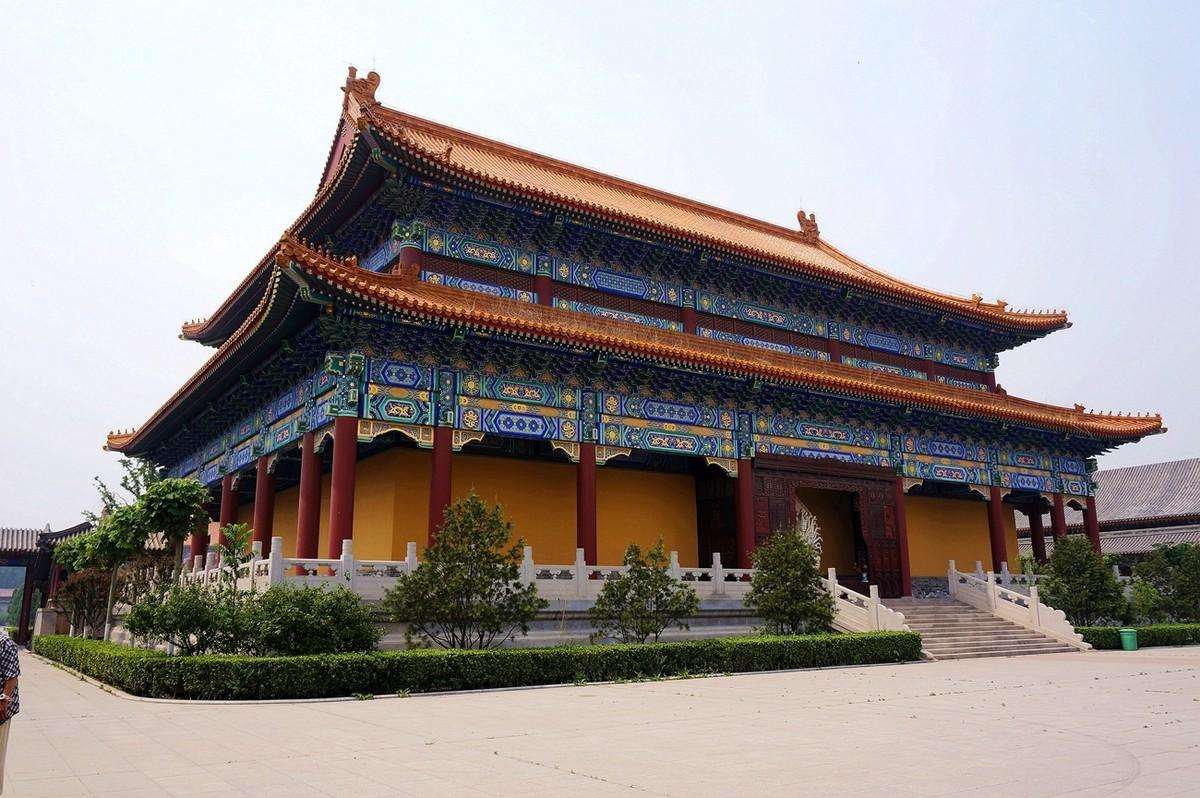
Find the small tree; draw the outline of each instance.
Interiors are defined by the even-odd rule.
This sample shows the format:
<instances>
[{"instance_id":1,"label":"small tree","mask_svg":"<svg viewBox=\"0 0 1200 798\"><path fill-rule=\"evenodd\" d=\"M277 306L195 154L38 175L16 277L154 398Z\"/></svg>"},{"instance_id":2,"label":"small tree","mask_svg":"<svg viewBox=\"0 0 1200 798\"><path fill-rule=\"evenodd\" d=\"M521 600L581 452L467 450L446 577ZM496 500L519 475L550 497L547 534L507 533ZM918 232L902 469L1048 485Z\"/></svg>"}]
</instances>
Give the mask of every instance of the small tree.
<instances>
[{"instance_id":1,"label":"small tree","mask_svg":"<svg viewBox=\"0 0 1200 798\"><path fill-rule=\"evenodd\" d=\"M1062 537L1056 542L1045 572L1046 576L1039 584L1041 597L1047 604L1063 611L1073 624L1085 626L1121 620L1125 606L1123 593L1111 569L1100 555L1094 552L1087 538L1080 535Z\"/></svg>"},{"instance_id":2,"label":"small tree","mask_svg":"<svg viewBox=\"0 0 1200 798\"><path fill-rule=\"evenodd\" d=\"M767 631L774 634L797 634L828 630L835 614L834 600L822 582L818 551L796 528L778 531L754 551L752 558L755 571L745 604L756 609L758 616L764 620Z\"/></svg>"},{"instance_id":3,"label":"small tree","mask_svg":"<svg viewBox=\"0 0 1200 798\"><path fill-rule=\"evenodd\" d=\"M182 562L182 551L185 540L191 535L203 532L209 522L209 516L203 505L210 499L208 488L196 480L189 478L166 478L154 482L147 487L138 502L143 511L145 524L151 533L160 535L164 545L173 552L173 558L176 565L174 577L178 577Z\"/></svg>"},{"instance_id":4,"label":"small tree","mask_svg":"<svg viewBox=\"0 0 1200 798\"><path fill-rule=\"evenodd\" d=\"M695 614L699 607L699 600L695 590L689 585L676 581L667 570L669 563L661 536L656 544L644 554L638 544L629 544L622 561L626 569L619 577L606 581L590 613L595 638L615 636L625 643L644 643L652 636L657 643L664 630L671 626L684 630L689 628L685 619Z\"/></svg>"},{"instance_id":5,"label":"small tree","mask_svg":"<svg viewBox=\"0 0 1200 798\"><path fill-rule=\"evenodd\" d=\"M137 504L116 506L111 512L99 519L97 526L88 532L62 542L55 549L54 558L69 571L80 571L88 569L100 569L109 573L109 581L105 614L103 639L107 640L111 631L112 608L115 600L120 569L125 562L143 549L147 536L141 507Z\"/></svg>"},{"instance_id":6,"label":"small tree","mask_svg":"<svg viewBox=\"0 0 1200 798\"><path fill-rule=\"evenodd\" d=\"M109 574L99 569L85 569L71 574L59 585L56 595L56 603L66 614L71 625L73 634L83 635L85 630L89 628L92 637L97 637L103 627Z\"/></svg>"},{"instance_id":7,"label":"small tree","mask_svg":"<svg viewBox=\"0 0 1200 798\"><path fill-rule=\"evenodd\" d=\"M408 622L410 643L414 634L444 648L492 648L518 633L527 634L529 623L547 603L539 597L535 585L520 582L524 540L509 546L512 526L498 505L489 507L473 493L447 507L445 521L432 545L425 551L424 560L413 574L403 575L382 600L382 607L395 622Z\"/></svg>"}]
</instances>

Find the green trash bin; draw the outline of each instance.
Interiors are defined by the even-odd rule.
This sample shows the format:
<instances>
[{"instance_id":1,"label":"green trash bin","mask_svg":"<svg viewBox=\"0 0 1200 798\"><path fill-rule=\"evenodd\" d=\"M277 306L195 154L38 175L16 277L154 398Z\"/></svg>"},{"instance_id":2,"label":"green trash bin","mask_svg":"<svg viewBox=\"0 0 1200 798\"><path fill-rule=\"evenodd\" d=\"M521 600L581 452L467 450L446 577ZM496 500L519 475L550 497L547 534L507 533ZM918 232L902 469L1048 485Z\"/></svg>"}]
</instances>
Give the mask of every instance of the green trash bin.
<instances>
[{"instance_id":1,"label":"green trash bin","mask_svg":"<svg viewBox=\"0 0 1200 798\"><path fill-rule=\"evenodd\" d=\"M1121 646L1123 650L1130 651L1134 651L1138 649L1138 635L1136 629L1124 628L1119 630L1121 641Z\"/></svg>"}]
</instances>

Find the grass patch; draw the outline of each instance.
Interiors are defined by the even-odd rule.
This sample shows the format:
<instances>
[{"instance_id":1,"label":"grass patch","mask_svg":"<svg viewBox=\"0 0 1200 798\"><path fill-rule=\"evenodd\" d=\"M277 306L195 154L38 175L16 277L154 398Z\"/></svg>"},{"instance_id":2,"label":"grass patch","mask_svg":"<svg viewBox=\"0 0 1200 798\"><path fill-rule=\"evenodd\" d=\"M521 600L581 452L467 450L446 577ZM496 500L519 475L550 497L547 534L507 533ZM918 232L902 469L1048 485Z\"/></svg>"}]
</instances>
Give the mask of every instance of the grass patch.
<instances>
[{"instance_id":1,"label":"grass patch","mask_svg":"<svg viewBox=\"0 0 1200 798\"><path fill-rule=\"evenodd\" d=\"M676 677L687 674L734 673L804 668L903 662L920 659L921 636L910 632L872 632L855 634L739 637L651 644L624 644L474 651L429 649L281 657L222 656L168 656L163 652L63 636L35 637L34 652L134 695L161 698L240 700L335 697L511 687Z\"/></svg>"}]
</instances>

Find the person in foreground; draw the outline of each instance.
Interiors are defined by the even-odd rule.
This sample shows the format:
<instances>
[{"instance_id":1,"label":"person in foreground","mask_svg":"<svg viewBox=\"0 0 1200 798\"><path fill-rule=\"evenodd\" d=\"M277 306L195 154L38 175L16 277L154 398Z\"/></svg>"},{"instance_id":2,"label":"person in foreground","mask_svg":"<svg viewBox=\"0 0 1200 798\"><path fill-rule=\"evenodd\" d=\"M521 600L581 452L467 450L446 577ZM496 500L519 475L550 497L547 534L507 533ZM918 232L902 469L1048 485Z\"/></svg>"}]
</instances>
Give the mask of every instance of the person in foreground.
<instances>
[{"instance_id":1,"label":"person in foreground","mask_svg":"<svg viewBox=\"0 0 1200 798\"><path fill-rule=\"evenodd\" d=\"M5 629L0 626L0 680L4 680L0 686L0 794L3 790L4 766L12 717L19 712L18 678L20 673L18 654L18 648Z\"/></svg>"}]
</instances>

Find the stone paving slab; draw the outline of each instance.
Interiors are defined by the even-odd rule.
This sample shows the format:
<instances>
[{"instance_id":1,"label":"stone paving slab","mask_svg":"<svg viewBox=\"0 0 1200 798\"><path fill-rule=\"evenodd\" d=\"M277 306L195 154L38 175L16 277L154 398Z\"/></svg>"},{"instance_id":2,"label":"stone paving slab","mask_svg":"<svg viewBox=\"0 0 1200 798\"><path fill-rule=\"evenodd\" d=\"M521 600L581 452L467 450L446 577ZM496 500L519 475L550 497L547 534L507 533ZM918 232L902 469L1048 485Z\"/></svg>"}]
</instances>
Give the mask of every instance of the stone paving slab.
<instances>
[{"instance_id":1,"label":"stone paving slab","mask_svg":"<svg viewBox=\"0 0 1200 798\"><path fill-rule=\"evenodd\" d=\"M1200 796L1200 646L969 660L654 682L338 702L236 705L147 702L118 697L29 655L22 656L22 713L13 721L4 796L348 796L517 795L786 796L881 795L898 798L950 795L1083 796Z\"/></svg>"}]
</instances>

